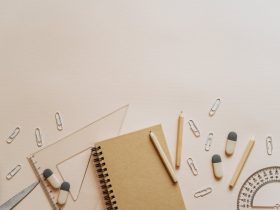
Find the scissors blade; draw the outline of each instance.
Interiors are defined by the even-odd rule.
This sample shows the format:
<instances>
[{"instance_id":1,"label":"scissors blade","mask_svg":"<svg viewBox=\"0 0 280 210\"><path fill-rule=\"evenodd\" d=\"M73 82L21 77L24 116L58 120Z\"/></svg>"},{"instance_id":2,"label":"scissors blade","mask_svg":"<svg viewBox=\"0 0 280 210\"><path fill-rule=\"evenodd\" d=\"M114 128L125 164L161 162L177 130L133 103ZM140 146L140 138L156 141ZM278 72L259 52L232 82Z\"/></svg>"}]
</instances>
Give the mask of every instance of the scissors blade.
<instances>
[{"instance_id":1,"label":"scissors blade","mask_svg":"<svg viewBox=\"0 0 280 210\"><path fill-rule=\"evenodd\" d=\"M20 192L18 193L2 205L0 206L0 210L11 210L13 208L27 196L38 184L40 182L36 182L32 184L24 189Z\"/></svg>"}]
</instances>

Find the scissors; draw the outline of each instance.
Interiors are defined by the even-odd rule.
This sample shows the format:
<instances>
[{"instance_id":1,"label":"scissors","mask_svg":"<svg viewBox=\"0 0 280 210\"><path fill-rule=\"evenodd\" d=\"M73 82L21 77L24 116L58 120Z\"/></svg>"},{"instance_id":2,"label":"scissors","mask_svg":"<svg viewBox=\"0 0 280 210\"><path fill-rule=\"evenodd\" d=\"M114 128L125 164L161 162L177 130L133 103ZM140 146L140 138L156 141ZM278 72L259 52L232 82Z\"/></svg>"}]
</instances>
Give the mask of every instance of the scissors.
<instances>
[{"instance_id":1,"label":"scissors","mask_svg":"<svg viewBox=\"0 0 280 210\"><path fill-rule=\"evenodd\" d=\"M39 183L38 181L34 183L24 189L20 192L18 193L6 202L0 206L0 210L10 210L12 209L26 197Z\"/></svg>"}]
</instances>

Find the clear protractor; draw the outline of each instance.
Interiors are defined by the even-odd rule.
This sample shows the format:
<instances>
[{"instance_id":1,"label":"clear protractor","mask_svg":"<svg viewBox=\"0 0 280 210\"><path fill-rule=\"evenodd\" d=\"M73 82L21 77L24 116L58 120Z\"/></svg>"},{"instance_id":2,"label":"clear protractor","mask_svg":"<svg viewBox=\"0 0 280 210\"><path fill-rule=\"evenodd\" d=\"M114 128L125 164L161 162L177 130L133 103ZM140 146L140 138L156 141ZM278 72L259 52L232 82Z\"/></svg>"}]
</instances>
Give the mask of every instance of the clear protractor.
<instances>
[{"instance_id":1,"label":"clear protractor","mask_svg":"<svg viewBox=\"0 0 280 210\"><path fill-rule=\"evenodd\" d=\"M237 201L237 210L260 209L280 209L280 166L274 166L265 168L259 170L253 174L245 181L240 190Z\"/></svg>"}]
</instances>

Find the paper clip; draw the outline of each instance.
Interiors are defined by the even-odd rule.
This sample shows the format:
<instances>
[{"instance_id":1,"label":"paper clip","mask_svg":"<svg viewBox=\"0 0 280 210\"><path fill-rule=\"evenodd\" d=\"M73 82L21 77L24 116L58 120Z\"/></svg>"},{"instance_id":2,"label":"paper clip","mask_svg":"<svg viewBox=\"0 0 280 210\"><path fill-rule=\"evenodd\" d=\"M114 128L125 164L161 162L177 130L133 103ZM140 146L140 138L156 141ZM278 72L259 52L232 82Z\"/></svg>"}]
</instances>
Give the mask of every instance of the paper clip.
<instances>
[{"instance_id":1,"label":"paper clip","mask_svg":"<svg viewBox=\"0 0 280 210\"><path fill-rule=\"evenodd\" d=\"M15 168L10 171L6 177L7 181L8 180L12 179L21 169L23 167L21 165L17 165Z\"/></svg>"},{"instance_id":2,"label":"paper clip","mask_svg":"<svg viewBox=\"0 0 280 210\"><path fill-rule=\"evenodd\" d=\"M213 104L209 112L209 116L212 116L210 117L214 116L214 115L218 109L220 105L221 101L221 99L219 98L217 99L216 100L214 104Z\"/></svg>"},{"instance_id":3,"label":"paper clip","mask_svg":"<svg viewBox=\"0 0 280 210\"><path fill-rule=\"evenodd\" d=\"M43 146L43 143L41 133L39 128L36 128L35 131L35 135L37 146L39 147Z\"/></svg>"},{"instance_id":4,"label":"paper clip","mask_svg":"<svg viewBox=\"0 0 280 210\"><path fill-rule=\"evenodd\" d=\"M198 175L198 171L195 165L194 164L193 159L192 158L188 158L187 161L188 164L194 176L197 176Z\"/></svg>"},{"instance_id":5,"label":"paper clip","mask_svg":"<svg viewBox=\"0 0 280 210\"><path fill-rule=\"evenodd\" d=\"M8 144L12 143L16 137L17 137L20 132L20 128L18 127L17 126L11 135L10 135L6 141Z\"/></svg>"},{"instance_id":6,"label":"paper clip","mask_svg":"<svg viewBox=\"0 0 280 210\"><path fill-rule=\"evenodd\" d=\"M210 187L207 188L199 191L194 194L194 197L197 198L203 197L211 193L212 192L212 188Z\"/></svg>"},{"instance_id":7,"label":"paper clip","mask_svg":"<svg viewBox=\"0 0 280 210\"><path fill-rule=\"evenodd\" d=\"M195 124L193 120L189 120L188 123L190 127L190 128L195 136L198 137L200 136L200 132Z\"/></svg>"},{"instance_id":8,"label":"paper clip","mask_svg":"<svg viewBox=\"0 0 280 210\"><path fill-rule=\"evenodd\" d=\"M63 126L61 117L58 111L57 113L56 111L55 116L57 128L58 131L62 131L63 130Z\"/></svg>"},{"instance_id":9,"label":"paper clip","mask_svg":"<svg viewBox=\"0 0 280 210\"><path fill-rule=\"evenodd\" d=\"M205 151L209 151L212 144L213 139L213 135L215 135L211 132L210 134L209 132L207 139L206 140L205 147Z\"/></svg>"},{"instance_id":10,"label":"paper clip","mask_svg":"<svg viewBox=\"0 0 280 210\"><path fill-rule=\"evenodd\" d=\"M272 137L270 136L269 135L266 139L266 143L267 153L268 155L272 155L273 150L273 146Z\"/></svg>"}]
</instances>

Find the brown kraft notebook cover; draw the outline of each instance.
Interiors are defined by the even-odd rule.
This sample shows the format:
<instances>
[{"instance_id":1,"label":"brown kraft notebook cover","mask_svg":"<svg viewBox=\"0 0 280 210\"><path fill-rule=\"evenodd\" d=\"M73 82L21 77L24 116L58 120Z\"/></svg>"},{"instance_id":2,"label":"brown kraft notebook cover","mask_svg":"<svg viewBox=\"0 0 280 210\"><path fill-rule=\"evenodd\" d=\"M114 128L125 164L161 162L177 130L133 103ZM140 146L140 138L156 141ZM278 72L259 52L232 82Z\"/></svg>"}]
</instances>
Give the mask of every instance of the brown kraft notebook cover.
<instances>
[{"instance_id":1,"label":"brown kraft notebook cover","mask_svg":"<svg viewBox=\"0 0 280 210\"><path fill-rule=\"evenodd\" d=\"M178 183L174 185L160 157L154 147L150 139L149 133L151 132L155 133L170 162L171 160L170 156L161 125L157 125L152 127L117 137L97 143L93 155L95 156L96 166L103 185L102 191L105 193L105 201L108 205L108 209L129 210L186 210Z\"/></svg>"}]
</instances>

